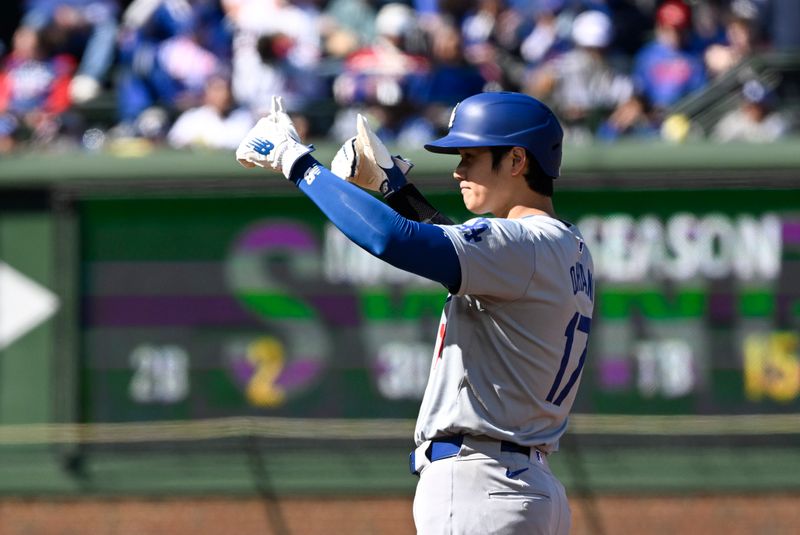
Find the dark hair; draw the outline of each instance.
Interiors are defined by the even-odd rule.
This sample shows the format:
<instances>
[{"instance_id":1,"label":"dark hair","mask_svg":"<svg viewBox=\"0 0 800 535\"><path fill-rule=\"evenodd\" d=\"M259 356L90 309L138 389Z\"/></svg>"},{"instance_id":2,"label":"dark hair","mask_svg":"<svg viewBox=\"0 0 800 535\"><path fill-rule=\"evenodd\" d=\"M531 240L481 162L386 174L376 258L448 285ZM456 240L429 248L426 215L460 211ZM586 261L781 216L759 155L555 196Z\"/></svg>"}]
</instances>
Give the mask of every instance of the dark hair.
<instances>
[{"instance_id":1,"label":"dark hair","mask_svg":"<svg viewBox=\"0 0 800 535\"><path fill-rule=\"evenodd\" d=\"M282 33L276 33L272 34L264 34L258 37L256 44L256 49L262 62L267 65L270 65L285 59L292 46L291 38Z\"/></svg>"},{"instance_id":2,"label":"dark hair","mask_svg":"<svg viewBox=\"0 0 800 535\"><path fill-rule=\"evenodd\" d=\"M529 163L528 169L524 176L528 187L539 194L549 197L553 197L554 187L554 178L544 173L540 165L531 152L525 149L527 159ZM510 146L495 146L489 148L492 158L492 169L497 170L503 157L514 147Z\"/></svg>"}]
</instances>

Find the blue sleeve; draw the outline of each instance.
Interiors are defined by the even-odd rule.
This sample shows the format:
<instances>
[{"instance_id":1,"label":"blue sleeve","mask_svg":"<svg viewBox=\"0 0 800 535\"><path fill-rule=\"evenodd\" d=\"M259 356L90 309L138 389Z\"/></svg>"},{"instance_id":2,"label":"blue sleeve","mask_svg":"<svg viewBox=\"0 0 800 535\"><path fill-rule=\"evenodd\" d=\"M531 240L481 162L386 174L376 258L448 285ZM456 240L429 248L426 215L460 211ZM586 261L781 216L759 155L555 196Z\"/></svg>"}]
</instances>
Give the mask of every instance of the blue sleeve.
<instances>
[{"instance_id":1,"label":"blue sleeve","mask_svg":"<svg viewBox=\"0 0 800 535\"><path fill-rule=\"evenodd\" d=\"M441 229L434 225L415 222L405 218L368 193L334 175L311 156L307 154L295 163L290 179L316 204L334 225L353 242L371 254L398 268L438 282L453 292L458 290L461 280L460 264L453 244Z\"/></svg>"},{"instance_id":2,"label":"blue sleeve","mask_svg":"<svg viewBox=\"0 0 800 535\"><path fill-rule=\"evenodd\" d=\"M22 24L35 29L40 30L49 25L52 20L56 6L55 0L29 0L25 6L25 11L22 20Z\"/></svg>"}]
</instances>

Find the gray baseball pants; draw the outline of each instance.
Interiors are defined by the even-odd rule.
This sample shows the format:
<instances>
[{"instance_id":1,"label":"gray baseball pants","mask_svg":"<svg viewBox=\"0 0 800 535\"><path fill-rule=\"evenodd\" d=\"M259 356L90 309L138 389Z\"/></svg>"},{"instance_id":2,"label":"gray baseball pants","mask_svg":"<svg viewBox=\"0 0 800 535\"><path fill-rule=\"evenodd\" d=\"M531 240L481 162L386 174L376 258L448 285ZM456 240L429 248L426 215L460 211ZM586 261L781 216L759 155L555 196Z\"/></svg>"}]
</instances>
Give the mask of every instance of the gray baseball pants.
<instances>
[{"instance_id":1,"label":"gray baseball pants","mask_svg":"<svg viewBox=\"0 0 800 535\"><path fill-rule=\"evenodd\" d=\"M568 535L570 528L570 512L564 488L550 470L545 456L532 448L529 456L518 452L501 451L500 442L489 438L466 436L456 456L429 462L425 457L426 443L416 449L417 466L420 473L413 506L413 513L418 535Z\"/></svg>"}]
</instances>

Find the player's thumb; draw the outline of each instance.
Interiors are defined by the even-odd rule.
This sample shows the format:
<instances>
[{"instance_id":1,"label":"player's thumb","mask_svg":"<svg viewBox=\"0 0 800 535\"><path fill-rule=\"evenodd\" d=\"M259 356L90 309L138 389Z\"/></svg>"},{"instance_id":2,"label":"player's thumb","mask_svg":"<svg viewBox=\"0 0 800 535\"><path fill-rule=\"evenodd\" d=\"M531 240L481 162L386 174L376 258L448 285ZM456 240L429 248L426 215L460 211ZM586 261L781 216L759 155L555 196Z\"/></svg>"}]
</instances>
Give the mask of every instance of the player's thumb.
<instances>
[{"instance_id":1,"label":"player's thumb","mask_svg":"<svg viewBox=\"0 0 800 535\"><path fill-rule=\"evenodd\" d=\"M385 146L370 128L366 118L362 115L358 113L357 120L357 137L367 153L367 156L381 167L385 169L391 168L393 164L391 156Z\"/></svg>"}]
</instances>

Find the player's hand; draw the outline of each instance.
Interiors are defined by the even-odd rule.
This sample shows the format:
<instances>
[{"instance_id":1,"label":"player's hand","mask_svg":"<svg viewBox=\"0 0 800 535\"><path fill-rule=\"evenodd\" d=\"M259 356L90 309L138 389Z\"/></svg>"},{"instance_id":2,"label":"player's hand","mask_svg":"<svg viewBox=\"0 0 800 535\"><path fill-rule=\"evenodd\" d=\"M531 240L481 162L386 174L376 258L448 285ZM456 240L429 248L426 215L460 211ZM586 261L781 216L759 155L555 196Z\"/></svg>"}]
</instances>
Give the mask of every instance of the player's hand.
<instances>
[{"instance_id":1,"label":"player's hand","mask_svg":"<svg viewBox=\"0 0 800 535\"><path fill-rule=\"evenodd\" d=\"M407 183L406 176L413 166L411 162L399 156L391 156L385 146L375 134L370 129L366 119L362 114L357 115L357 135L344 143L335 156L331 164L332 173L365 189L381 192L385 196L401 188Z\"/></svg>"},{"instance_id":2,"label":"player's hand","mask_svg":"<svg viewBox=\"0 0 800 535\"><path fill-rule=\"evenodd\" d=\"M313 151L313 146L303 144L290 118L284 109L282 97L273 95L270 113L259 121L248 133L240 144L236 152L237 161L243 166L249 168L258 167L269 168L282 173L289 179L293 165L300 157Z\"/></svg>"}]
</instances>

